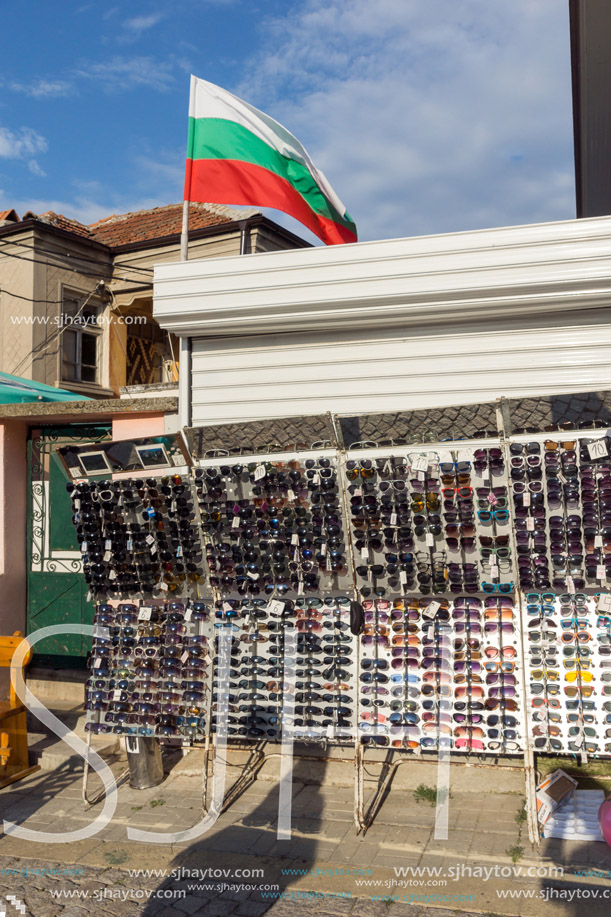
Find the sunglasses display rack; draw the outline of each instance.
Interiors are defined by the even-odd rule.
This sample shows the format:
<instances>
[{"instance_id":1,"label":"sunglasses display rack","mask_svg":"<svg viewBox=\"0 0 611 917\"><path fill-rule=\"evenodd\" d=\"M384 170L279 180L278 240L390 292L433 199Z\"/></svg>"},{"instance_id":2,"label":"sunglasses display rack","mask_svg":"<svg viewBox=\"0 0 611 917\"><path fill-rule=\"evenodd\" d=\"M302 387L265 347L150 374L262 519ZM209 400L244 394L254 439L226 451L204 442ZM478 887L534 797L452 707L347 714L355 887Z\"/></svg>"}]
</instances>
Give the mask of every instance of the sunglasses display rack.
<instances>
[{"instance_id":1,"label":"sunglasses display rack","mask_svg":"<svg viewBox=\"0 0 611 917\"><path fill-rule=\"evenodd\" d=\"M336 741L352 741L354 737L356 639L350 634L349 617L350 600L345 596L325 598L299 598L295 600L246 600L239 607L236 601L225 602L216 613L216 630L230 629L232 633L228 736L232 738L277 740L281 738L282 711L285 692L293 689L293 734L295 738L332 738ZM295 641L294 676L291 683L285 680L285 637L290 633ZM213 700L216 706L220 684L215 678ZM212 730L218 725L213 711Z\"/></svg>"},{"instance_id":2,"label":"sunglasses display rack","mask_svg":"<svg viewBox=\"0 0 611 917\"><path fill-rule=\"evenodd\" d=\"M452 600L414 597L364 601L365 627L361 636L359 714L359 733L361 743L419 751L446 748L453 751L511 755L520 753L524 747L524 729L521 713L521 675L519 661L519 618L510 597L459 597Z\"/></svg>"},{"instance_id":3,"label":"sunglasses display rack","mask_svg":"<svg viewBox=\"0 0 611 917\"><path fill-rule=\"evenodd\" d=\"M501 448L489 446L485 448L410 452L401 455L349 458L346 464L348 502L359 593L364 598L416 591L434 595L487 593L510 594L514 587L514 570L511 557L508 485Z\"/></svg>"},{"instance_id":4,"label":"sunglasses display rack","mask_svg":"<svg viewBox=\"0 0 611 917\"><path fill-rule=\"evenodd\" d=\"M200 527L196 514L192 483L189 477L175 475L159 478L124 478L120 480L71 482L67 486L72 501L73 519L81 552L84 576L92 599L141 597L151 598L169 595L194 598L206 593L206 577Z\"/></svg>"},{"instance_id":5,"label":"sunglasses display rack","mask_svg":"<svg viewBox=\"0 0 611 917\"><path fill-rule=\"evenodd\" d=\"M536 751L553 753L598 755L611 754L611 617L598 609L597 604L601 599L580 593L556 595L552 593L532 594L526 596L529 677L527 681L527 702L531 710L533 745ZM601 603L610 604L606 595Z\"/></svg>"},{"instance_id":6,"label":"sunglasses display rack","mask_svg":"<svg viewBox=\"0 0 611 917\"><path fill-rule=\"evenodd\" d=\"M86 687L87 731L94 734L107 733L199 740L209 731L212 670L212 634L209 604L201 602L152 604L123 602L115 606L105 602L95 607L93 647L89 664L90 672Z\"/></svg>"}]
</instances>

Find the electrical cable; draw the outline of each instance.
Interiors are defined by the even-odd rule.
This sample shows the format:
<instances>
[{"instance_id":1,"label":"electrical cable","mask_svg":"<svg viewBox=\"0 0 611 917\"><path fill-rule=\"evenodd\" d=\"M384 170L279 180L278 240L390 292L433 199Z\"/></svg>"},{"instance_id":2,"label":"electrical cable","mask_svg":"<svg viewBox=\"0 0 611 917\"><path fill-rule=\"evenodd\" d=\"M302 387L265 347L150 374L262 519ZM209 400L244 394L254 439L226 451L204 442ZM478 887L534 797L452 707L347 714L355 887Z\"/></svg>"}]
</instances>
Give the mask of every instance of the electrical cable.
<instances>
[{"instance_id":1,"label":"electrical cable","mask_svg":"<svg viewBox=\"0 0 611 917\"><path fill-rule=\"evenodd\" d=\"M53 267L61 267L66 270L86 276L99 278L101 271L93 272L74 267L69 267L64 264L62 265L48 261L46 261L42 258L28 258L23 255L19 255L5 251L0 251L0 255L29 263L38 264L43 264ZM141 281L115 275L113 279L122 281L126 283L135 284L149 288L152 286L152 282Z\"/></svg>"},{"instance_id":2,"label":"electrical cable","mask_svg":"<svg viewBox=\"0 0 611 917\"><path fill-rule=\"evenodd\" d=\"M27 302L39 304L62 304L64 300L32 299L29 297L14 293L8 290L4 289L0 287L0 294L4 294Z\"/></svg>"},{"instance_id":3,"label":"electrical cable","mask_svg":"<svg viewBox=\"0 0 611 917\"><path fill-rule=\"evenodd\" d=\"M57 257L73 257L78 260L96 265L99 265L99 260L88 258L82 255L72 255L68 252L45 252L49 255L57 255ZM33 251L40 251L40 247L8 239L0 238L0 243L7 245L15 246ZM122 266L126 266L131 270L150 273L153 273L153 268L142 267L134 265L130 262L122 262Z\"/></svg>"}]
</instances>

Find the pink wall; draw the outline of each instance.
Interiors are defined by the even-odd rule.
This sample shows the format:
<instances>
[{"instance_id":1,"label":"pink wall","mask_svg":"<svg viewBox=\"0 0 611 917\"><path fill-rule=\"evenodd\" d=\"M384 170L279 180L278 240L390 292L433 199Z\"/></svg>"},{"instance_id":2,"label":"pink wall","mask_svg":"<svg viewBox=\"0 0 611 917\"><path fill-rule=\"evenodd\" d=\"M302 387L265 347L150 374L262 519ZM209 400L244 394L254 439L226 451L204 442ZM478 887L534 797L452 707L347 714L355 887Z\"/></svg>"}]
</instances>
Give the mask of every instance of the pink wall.
<instances>
[{"instance_id":1,"label":"pink wall","mask_svg":"<svg viewBox=\"0 0 611 917\"><path fill-rule=\"evenodd\" d=\"M27 425L19 421L5 421L0 423L0 635L12 634L16 629L25 633L26 623L26 556L27 476Z\"/></svg>"},{"instance_id":2,"label":"pink wall","mask_svg":"<svg viewBox=\"0 0 611 917\"><path fill-rule=\"evenodd\" d=\"M164 414L158 414L132 415L127 414L113 418L112 425L112 434L113 440L129 439L153 436L163 435L165 431Z\"/></svg>"}]
</instances>

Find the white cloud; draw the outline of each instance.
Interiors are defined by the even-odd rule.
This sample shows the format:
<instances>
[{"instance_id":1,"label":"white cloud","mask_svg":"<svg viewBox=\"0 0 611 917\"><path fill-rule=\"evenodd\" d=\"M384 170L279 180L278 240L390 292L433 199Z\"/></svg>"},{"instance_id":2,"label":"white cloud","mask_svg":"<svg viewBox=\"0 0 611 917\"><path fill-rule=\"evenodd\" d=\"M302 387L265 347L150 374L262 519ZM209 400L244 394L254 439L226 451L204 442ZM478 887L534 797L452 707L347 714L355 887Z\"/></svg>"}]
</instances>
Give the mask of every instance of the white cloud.
<instances>
[{"instance_id":1,"label":"white cloud","mask_svg":"<svg viewBox=\"0 0 611 917\"><path fill-rule=\"evenodd\" d=\"M438 0L434 5L412 0L307 0L282 17L264 22L261 52L246 63L243 82L235 91L285 124L306 146L356 220L360 238L380 238L569 218L574 216L569 30L567 8L555 0L462 0Z\"/></svg>"},{"instance_id":2,"label":"white cloud","mask_svg":"<svg viewBox=\"0 0 611 917\"><path fill-rule=\"evenodd\" d=\"M38 79L29 84L16 82L11 82L7 84L9 89L22 93L34 98L40 99L58 97L69 95L73 90L72 84L65 80L52 80Z\"/></svg>"},{"instance_id":3,"label":"white cloud","mask_svg":"<svg viewBox=\"0 0 611 917\"><path fill-rule=\"evenodd\" d=\"M31 128L24 127L14 131L0 126L0 158L13 159L23 159L38 153L46 152L48 148L47 140Z\"/></svg>"},{"instance_id":4,"label":"white cloud","mask_svg":"<svg viewBox=\"0 0 611 917\"><path fill-rule=\"evenodd\" d=\"M41 177L46 177L46 173L41 167L35 159L29 160L28 167L31 173L35 175Z\"/></svg>"},{"instance_id":5,"label":"white cloud","mask_svg":"<svg viewBox=\"0 0 611 917\"><path fill-rule=\"evenodd\" d=\"M124 22L124 26L128 29L135 32L141 33L155 26L164 18L165 14L161 12L138 16Z\"/></svg>"},{"instance_id":6,"label":"white cloud","mask_svg":"<svg viewBox=\"0 0 611 917\"><path fill-rule=\"evenodd\" d=\"M111 60L103 62L86 61L80 63L75 72L77 77L97 80L101 82L105 90L110 92L145 87L161 91L166 91L173 85L175 78L173 74L174 62L170 61L163 62L148 56L139 56L133 57L115 56Z\"/></svg>"}]
</instances>

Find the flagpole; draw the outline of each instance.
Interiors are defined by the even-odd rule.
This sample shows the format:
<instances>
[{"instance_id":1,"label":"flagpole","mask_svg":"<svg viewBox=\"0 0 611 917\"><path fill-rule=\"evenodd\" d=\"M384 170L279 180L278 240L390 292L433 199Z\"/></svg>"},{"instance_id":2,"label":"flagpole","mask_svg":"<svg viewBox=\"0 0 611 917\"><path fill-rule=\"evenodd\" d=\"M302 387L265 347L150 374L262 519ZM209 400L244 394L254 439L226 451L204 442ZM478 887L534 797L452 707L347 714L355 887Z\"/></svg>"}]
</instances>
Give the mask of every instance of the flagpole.
<instances>
[{"instance_id":1,"label":"flagpole","mask_svg":"<svg viewBox=\"0 0 611 917\"><path fill-rule=\"evenodd\" d=\"M189 201L185 199L183 203L182 226L180 244L180 261L188 261L188 231L189 209Z\"/></svg>"}]
</instances>

